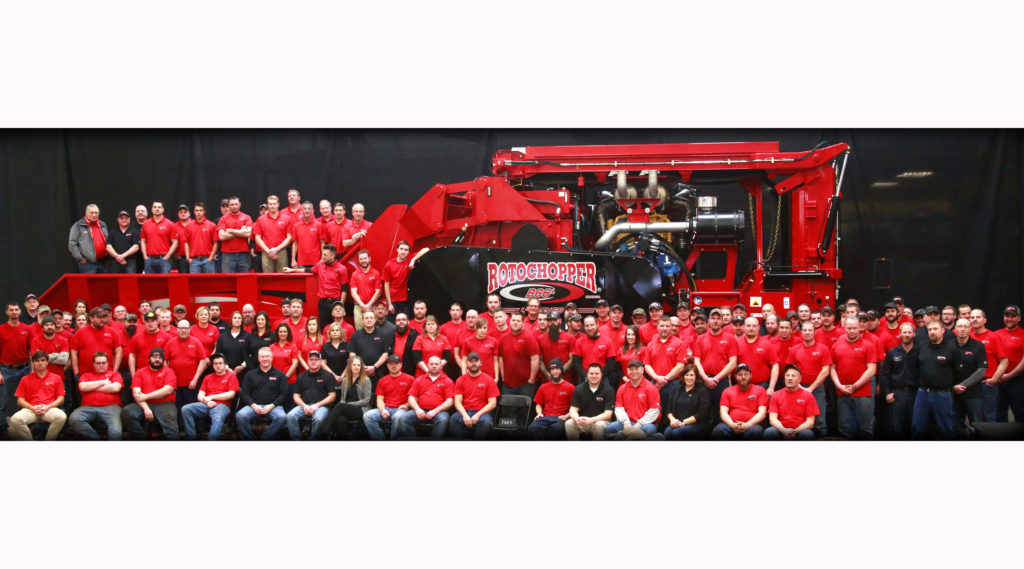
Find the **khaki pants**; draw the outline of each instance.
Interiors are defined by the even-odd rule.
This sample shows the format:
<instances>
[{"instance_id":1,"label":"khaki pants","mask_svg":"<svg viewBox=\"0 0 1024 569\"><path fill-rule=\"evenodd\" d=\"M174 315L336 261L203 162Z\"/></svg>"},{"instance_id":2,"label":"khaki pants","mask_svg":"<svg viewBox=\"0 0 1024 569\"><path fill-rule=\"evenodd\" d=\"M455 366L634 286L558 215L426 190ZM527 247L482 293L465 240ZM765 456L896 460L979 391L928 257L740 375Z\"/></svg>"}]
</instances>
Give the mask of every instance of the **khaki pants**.
<instances>
[{"instance_id":1,"label":"khaki pants","mask_svg":"<svg viewBox=\"0 0 1024 569\"><path fill-rule=\"evenodd\" d=\"M605 440L605 429L609 423L608 421L600 421L582 426L577 425L573 420L570 419L565 422L565 432L568 440L580 440L580 433L591 433L593 440Z\"/></svg>"},{"instance_id":2,"label":"khaki pants","mask_svg":"<svg viewBox=\"0 0 1024 569\"><path fill-rule=\"evenodd\" d=\"M32 440L32 434L27 426L41 420L50 424L46 435L46 440L55 440L62 429L67 418L66 414L58 408L52 408L40 418L31 410L22 408L10 418L9 435L11 439L22 440Z\"/></svg>"},{"instance_id":3,"label":"khaki pants","mask_svg":"<svg viewBox=\"0 0 1024 569\"><path fill-rule=\"evenodd\" d=\"M270 258L266 252L261 252L262 264L262 271L265 273L283 273L285 267L289 266L288 252L287 248L278 252L276 260Z\"/></svg>"}]
</instances>

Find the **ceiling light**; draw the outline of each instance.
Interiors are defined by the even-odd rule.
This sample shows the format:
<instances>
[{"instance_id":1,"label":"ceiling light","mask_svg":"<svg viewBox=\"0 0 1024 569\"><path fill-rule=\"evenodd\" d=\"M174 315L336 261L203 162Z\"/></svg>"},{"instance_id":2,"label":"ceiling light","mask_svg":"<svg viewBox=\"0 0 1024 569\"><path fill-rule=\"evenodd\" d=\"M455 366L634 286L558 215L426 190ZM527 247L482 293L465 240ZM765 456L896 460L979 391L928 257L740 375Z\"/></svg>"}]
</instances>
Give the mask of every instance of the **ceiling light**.
<instances>
[{"instance_id":1,"label":"ceiling light","mask_svg":"<svg viewBox=\"0 0 1024 569\"><path fill-rule=\"evenodd\" d=\"M899 185L899 183L894 181L880 181L872 183L870 187L875 188L894 187Z\"/></svg>"},{"instance_id":2,"label":"ceiling light","mask_svg":"<svg viewBox=\"0 0 1024 569\"><path fill-rule=\"evenodd\" d=\"M927 177L933 175L933 171L907 171L909 172L904 172L896 176L898 178L922 178Z\"/></svg>"}]
</instances>

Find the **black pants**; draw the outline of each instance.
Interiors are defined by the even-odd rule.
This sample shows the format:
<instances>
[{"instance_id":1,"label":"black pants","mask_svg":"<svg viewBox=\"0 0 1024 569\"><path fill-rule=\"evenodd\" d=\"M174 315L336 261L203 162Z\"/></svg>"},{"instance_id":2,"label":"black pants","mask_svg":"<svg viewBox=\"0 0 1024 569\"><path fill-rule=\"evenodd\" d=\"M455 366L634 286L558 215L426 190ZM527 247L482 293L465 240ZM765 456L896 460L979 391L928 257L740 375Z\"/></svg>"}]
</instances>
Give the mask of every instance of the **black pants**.
<instances>
[{"instance_id":1,"label":"black pants","mask_svg":"<svg viewBox=\"0 0 1024 569\"><path fill-rule=\"evenodd\" d=\"M326 330L327 326L334 321L332 314L332 307L334 303L340 300L340 296L339 298L320 298L318 304L318 308L319 322L322 328Z\"/></svg>"},{"instance_id":2,"label":"black pants","mask_svg":"<svg viewBox=\"0 0 1024 569\"><path fill-rule=\"evenodd\" d=\"M361 421L363 414L362 408L346 403L336 403L329 413L327 421L327 427L328 431L334 438L342 440L349 440L351 434L349 430L349 421Z\"/></svg>"}]
</instances>

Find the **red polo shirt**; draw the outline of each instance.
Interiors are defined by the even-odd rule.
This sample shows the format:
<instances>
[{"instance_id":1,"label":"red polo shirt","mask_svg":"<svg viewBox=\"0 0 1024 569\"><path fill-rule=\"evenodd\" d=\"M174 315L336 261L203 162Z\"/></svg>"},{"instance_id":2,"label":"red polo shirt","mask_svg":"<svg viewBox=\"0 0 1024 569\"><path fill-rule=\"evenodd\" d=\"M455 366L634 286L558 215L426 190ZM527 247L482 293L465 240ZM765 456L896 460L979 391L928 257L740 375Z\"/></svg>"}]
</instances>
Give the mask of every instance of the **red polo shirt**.
<instances>
[{"instance_id":1,"label":"red polo shirt","mask_svg":"<svg viewBox=\"0 0 1024 569\"><path fill-rule=\"evenodd\" d=\"M450 350L451 348L446 337L439 334L437 338L431 338L424 334L419 334L414 342L412 349L415 351L422 351L422 357L421 361L425 362L429 361L430 357L436 356L443 359L444 350Z\"/></svg>"},{"instance_id":2,"label":"red polo shirt","mask_svg":"<svg viewBox=\"0 0 1024 569\"><path fill-rule=\"evenodd\" d=\"M82 392L81 406L86 406L99 407L111 405L121 405L121 393L105 393L94 390L89 392ZM122 384L122 390L124 382L121 374L115 370L108 370L105 374L91 373L82 373L79 380L79 385L85 382L100 381L106 379L114 383L118 383Z\"/></svg>"},{"instance_id":3,"label":"red polo shirt","mask_svg":"<svg viewBox=\"0 0 1024 569\"><path fill-rule=\"evenodd\" d=\"M777 336L772 337L769 341L775 351L776 360L781 364L785 363L792 348L798 345L802 344L802 339L795 335L791 335L789 340L782 340L781 337Z\"/></svg>"},{"instance_id":4,"label":"red polo shirt","mask_svg":"<svg viewBox=\"0 0 1024 569\"><path fill-rule=\"evenodd\" d=\"M381 284L380 273L371 266L365 272L360 268L356 269L351 276L349 281L350 291L358 292L359 296L363 303L369 302L377 290L381 289Z\"/></svg>"},{"instance_id":5,"label":"red polo shirt","mask_svg":"<svg viewBox=\"0 0 1024 569\"><path fill-rule=\"evenodd\" d=\"M326 243L334 244L340 257L346 251L342 244L343 234L344 228L351 223L346 217L340 225L333 218L322 224L321 231L321 238Z\"/></svg>"},{"instance_id":6,"label":"red polo shirt","mask_svg":"<svg viewBox=\"0 0 1024 569\"><path fill-rule=\"evenodd\" d=\"M376 392L376 396L383 396L385 406L391 408L397 408L407 404L409 392L415 380L411 375L401 373L396 377L389 374L380 379L377 385Z\"/></svg>"},{"instance_id":7,"label":"red polo shirt","mask_svg":"<svg viewBox=\"0 0 1024 569\"><path fill-rule=\"evenodd\" d=\"M475 335L464 338L460 351L461 355L464 359L469 353L476 352L480 355L481 361L481 371L493 377L495 373L493 357L498 354L498 343L493 337L485 336L483 340L479 340Z\"/></svg>"},{"instance_id":8,"label":"red polo shirt","mask_svg":"<svg viewBox=\"0 0 1024 569\"><path fill-rule=\"evenodd\" d=\"M381 276L381 280L388 283L392 302L408 301L408 293L407 288L410 269L408 265L408 258L405 262L400 263L395 259L391 259L384 266Z\"/></svg>"},{"instance_id":9,"label":"red polo shirt","mask_svg":"<svg viewBox=\"0 0 1024 569\"><path fill-rule=\"evenodd\" d=\"M747 421L756 415L760 406L768 407L769 399L765 388L751 383L747 391L742 391L738 385L730 386L723 391L720 401L720 406L726 406L729 410L729 415L732 420L742 422Z\"/></svg>"},{"instance_id":10,"label":"red polo shirt","mask_svg":"<svg viewBox=\"0 0 1024 569\"><path fill-rule=\"evenodd\" d=\"M175 256L183 258L185 257L185 248L184 243L187 238L190 227L196 223L190 218L184 224L179 220L173 223L176 231L176 236L179 240L177 250L176 248Z\"/></svg>"},{"instance_id":11,"label":"red polo shirt","mask_svg":"<svg viewBox=\"0 0 1024 569\"><path fill-rule=\"evenodd\" d=\"M416 397L419 407L425 411L430 411L443 403L446 399L454 397L455 389L454 383L446 374L442 373L437 379L432 381L428 374L423 374L416 379L409 391L409 397Z\"/></svg>"},{"instance_id":12,"label":"red polo shirt","mask_svg":"<svg viewBox=\"0 0 1024 569\"><path fill-rule=\"evenodd\" d=\"M166 255L169 251L172 244L172 240L178 238L178 231L174 223L170 221L167 217L163 217L160 222L156 222L153 218L149 218L142 224L140 237L146 242L146 254L151 257Z\"/></svg>"},{"instance_id":13,"label":"red polo shirt","mask_svg":"<svg viewBox=\"0 0 1024 569\"><path fill-rule=\"evenodd\" d=\"M151 393L160 389L165 386L173 388L168 396L155 400L149 400L148 403L152 404L156 403L175 402L175 389L177 386L177 379L174 371L165 365L158 371L154 371L147 365L138 369L132 379L131 386L133 390L138 386L143 394Z\"/></svg>"},{"instance_id":14,"label":"red polo shirt","mask_svg":"<svg viewBox=\"0 0 1024 569\"><path fill-rule=\"evenodd\" d=\"M1004 357L1008 358L1008 366L1006 371L1010 371L1014 369L1024 356L1024 329L1019 326L1012 331L1009 331L1005 328L996 331L1001 346L1000 358Z\"/></svg>"},{"instance_id":15,"label":"red polo shirt","mask_svg":"<svg viewBox=\"0 0 1024 569\"><path fill-rule=\"evenodd\" d=\"M291 221L290 217L283 215L279 211L277 217L271 217L269 213L265 213L257 218L253 225L252 235L261 237L264 244L270 248L276 247L285 241L291 228Z\"/></svg>"},{"instance_id":16,"label":"red polo shirt","mask_svg":"<svg viewBox=\"0 0 1024 569\"><path fill-rule=\"evenodd\" d=\"M985 345L986 352L987 366L985 378L987 379L992 377L998 365L998 361L1002 356L1002 348L1000 336L993 331L989 330L981 334L977 334L972 328L971 337L981 342Z\"/></svg>"},{"instance_id":17,"label":"red polo shirt","mask_svg":"<svg viewBox=\"0 0 1024 569\"><path fill-rule=\"evenodd\" d=\"M544 367L550 364L551 360L557 358L561 360L563 364L567 363L570 356L572 346L574 345L575 341L567 332L559 331L557 340L553 342L547 332L543 332L535 331L534 336L539 346L542 360L540 364Z\"/></svg>"},{"instance_id":18,"label":"red polo shirt","mask_svg":"<svg viewBox=\"0 0 1024 569\"><path fill-rule=\"evenodd\" d=\"M27 363L29 359L29 349L32 337L31 327L20 322L12 326L9 321L0 325L0 364L18 366Z\"/></svg>"},{"instance_id":19,"label":"red polo shirt","mask_svg":"<svg viewBox=\"0 0 1024 569\"><path fill-rule=\"evenodd\" d=\"M278 341L270 345L273 356L272 367L286 373L290 369L294 359L298 358L299 350L295 343L289 341L282 347ZM296 381L298 370L300 366L296 366L295 372L288 376L289 384L294 384Z\"/></svg>"},{"instance_id":20,"label":"red polo shirt","mask_svg":"<svg viewBox=\"0 0 1024 569\"><path fill-rule=\"evenodd\" d=\"M317 277L318 287L318 297L322 299L337 299L341 296L343 285L347 285L349 281L348 269L340 261L335 261L328 265L321 260L315 263L311 269L311 273Z\"/></svg>"},{"instance_id":21,"label":"red polo shirt","mask_svg":"<svg viewBox=\"0 0 1024 569\"><path fill-rule=\"evenodd\" d=\"M194 222L188 226L185 237L189 245L189 252L193 258L200 257L207 257L212 253L214 244L219 241L217 225L208 219L204 219L202 223ZM179 248L185 248L179 242Z\"/></svg>"},{"instance_id":22,"label":"red polo shirt","mask_svg":"<svg viewBox=\"0 0 1024 569\"><path fill-rule=\"evenodd\" d=\"M531 357L535 355L540 356L540 349L533 335L522 329L519 334L508 333L498 341L499 354L503 362L504 373L501 379L507 387L518 387L527 383L530 377L531 365Z\"/></svg>"},{"instance_id":23,"label":"red polo shirt","mask_svg":"<svg viewBox=\"0 0 1024 569\"><path fill-rule=\"evenodd\" d=\"M320 244L320 225L315 218L311 218L309 222L305 222L300 217L291 228L290 232L295 243L296 251L296 260L299 265L313 265L321 259Z\"/></svg>"},{"instance_id":24,"label":"red polo shirt","mask_svg":"<svg viewBox=\"0 0 1024 569\"><path fill-rule=\"evenodd\" d=\"M737 339L737 363L745 363L750 366L753 384L767 383L770 379L771 367L777 362L775 349L767 338L758 336L753 342L749 342L744 336Z\"/></svg>"},{"instance_id":25,"label":"red polo shirt","mask_svg":"<svg viewBox=\"0 0 1024 569\"><path fill-rule=\"evenodd\" d=\"M599 334L603 336L607 336L614 341L614 346L617 350L621 349L625 339L625 334L627 327L624 323L620 323L618 330L613 328L610 322L609 323L599 326Z\"/></svg>"},{"instance_id":26,"label":"red polo shirt","mask_svg":"<svg viewBox=\"0 0 1024 569\"><path fill-rule=\"evenodd\" d=\"M240 212L235 215L228 213L220 218L217 225L218 230L239 229L253 225L251 217L244 213ZM249 252L248 238L234 237L221 242L221 253L227 253Z\"/></svg>"},{"instance_id":27,"label":"red polo shirt","mask_svg":"<svg viewBox=\"0 0 1024 569\"><path fill-rule=\"evenodd\" d=\"M867 364L875 362L877 357L877 345L867 342L863 336L855 342L850 342L845 338L836 341L831 347L831 356L836 367L836 371L840 384L847 385L855 383L867 369ZM866 397L872 395L870 382L866 382L863 386L853 393L853 397Z\"/></svg>"},{"instance_id":28,"label":"red polo shirt","mask_svg":"<svg viewBox=\"0 0 1024 569\"><path fill-rule=\"evenodd\" d=\"M594 339L582 332L577 339L575 349L573 353L581 357L582 368L585 374L588 367L593 363L597 363L604 366L608 358L615 356L614 342L609 338L599 333L598 337Z\"/></svg>"},{"instance_id":29,"label":"red polo shirt","mask_svg":"<svg viewBox=\"0 0 1024 569\"><path fill-rule=\"evenodd\" d=\"M40 334L31 339L30 353L38 350L42 350L48 353L70 352L70 341L64 336L55 334L52 340L47 340L44 335ZM50 372L62 377L64 374L64 366L50 363L47 368Z\"/></svg>"},{"instance_id":30,"label":"red polo shirt","mask_svg":"<svg viewBox=\"0 0 1024 569\"><path fill-rule=\"evenodd\" d=\"M468 373L461 376L456 383L454 394L463 396L462 406L467 410L479 410L486 406L489 398L500 396L500 392L493 377L481 372L475 378ZM421 408L430 409L434 407L425 407L420 402Z\"/></svg>"},{"instance_id":31,"label":"red polo shirt","mask_svg":"<svg viewBox=\"0 0 1024 569\"><path fill-rule=\"evenodd\" d=\"M158 347L162 348L171 340L175 337L165 332L159 330L155 333L151 334L147 332L144 328L140 328L132 338L128 345L127 352L124 356L126 360L129 354L134 354L136 359L136 370L142 367L148 367L148 360L151 350Z\"/></svg>"},{"instance_id":32,"label":"red polo shirt","mask_svg":"<svg viewBox=\"0 0 1024 569\"><path fill-rule=\"evenodd\" d=\"M178 382L177 387L187 386L194 376L198 368L200 361L205 359L208 353L201 342L196 338L190 335L186 340L182 341L176 336L164 345L166 363L175 373Z\"/></svg>"},{"instance_id":33,"label":"red polo shirt","mask_svg":"<svg viewBox=\"0 0 1024 569\"><path fill-rule=\"evenodd\" d=\"M635 388L631 382L623 383L617 390L615 401L615 407L623 407L632 422L638 421L651 408L661 409L659 391L651 382L642 378L639 384ZM661 411L654 421L656 424Z\"/></svg>"},{"instance_id":34,"label":"red polo shirt","mask_svg":"<svg viewBox=\"0 0 1024 569\"><path fill-rule=\"evenodd\" d=\"M543 416L547 417L554 416L559 416L567 414L570 406L574 389L574 385L564 380L556 384L550 381L545 383L539 387L533 401L542 406L543 412Z\"/></svg>"},{"instance_id":35,"label":"red polo shirt","mask_svg":"<svg viewBox=\"0 0 1024 569\"><path fill-rule=\"evenodd\" d=\"M665 375L678 364L685 364L688 358L686 344L676 336L671 336L663 342L659 336L653 339L646 347L642 360L645 365L650 365L657 375Z\"/></svg>"},{"instance_id":36,"label":"red polo shirt","mask_svg":"<svg viewBox=\"0 0 1024 569\"><path fill-rule=\"evenodd\" d=\"M831 351L829 347L821 343L816 342L809 347L802 343L790 349L786 362L788 364L792 363L798 366L801 371L801 385L809 385L814 382L824 366L832 364Z\"/></svg>"},{"instance_id":37,"label":"red polo shirt","mask_svg":"<svg viewBox=\"0 0 1024 569\"><path fill-rule=\"evenodd\" d=\"M121 346L117 333L108 326L97 330L91 325L77 331L71 338L71 349L78 351L79 373L91 373L95 372L93 365L93 355L101 350L108 355L110 366L113 367L116 347ZM126 351L122 355L125 362L127 361Z\"/></svg>"},{"instance_id":38,"label":"red polo shirt","mask_svg":"<svg viewBox=\"0 0 1024 569\"><path fill-rule=\"evenodd\" d=\"M62 377L47 371L42 378L33 371L22 378L14 394L14 398L23 398L31 405L48 405L65 394Z\"/></svg>"},{"instance_id":39,"label":"red polo shirt","mask_svg":"<svg viewBox=\"0 0 1024 569\"><path fill-rule=\"evenodd\" d=\"M210 374L203 378L200 390L207 396L217 395L231 391L233 391L237 394L240 390L239 382L235 374L230 371L226 371L222 376L215 373ZM229 398L228 400L219 400L215 403L230 407L232 402Z\"/></svg>"},{"instance_id":40,"label":"red polo shirt","mask_svg":"<svg viewBox=\"0 0 1024 569\"><path fill-rule=\"evenodd\" d=\"M717 335L708 332L699 336L696 344L693 349L694 357L701 359L701 364L708 376L712 377L723 369L728 363L730 357L738 355L737 341L734 335L723 332Z\"/></svg>"},{"instance_id":41,"label":"red polo shirt","mask_svg":"<svg viewBox=\"0 0 1024 569\"><path fill-rule=\"evenodd\" d=\"M814 397L810 391L801 387L793 393L784 388L774 392L770 399L768 411L772 413L777 413L779 422L786 428L795 428L799 426L809 417L819 416L820 412Z\"/></svg>"},{"instance_id":42,"label":"red polo shirt","mask_svg":"<svg viewBox=\"0 0 1024 569\"><path fill-rule=\"evenodd\" d=\"M220 334L219 328L209 323L205 329L195 325L190 328L190 335L198 339L203 346L206 354L211 356Z\"/></svg>"}]
</instances>

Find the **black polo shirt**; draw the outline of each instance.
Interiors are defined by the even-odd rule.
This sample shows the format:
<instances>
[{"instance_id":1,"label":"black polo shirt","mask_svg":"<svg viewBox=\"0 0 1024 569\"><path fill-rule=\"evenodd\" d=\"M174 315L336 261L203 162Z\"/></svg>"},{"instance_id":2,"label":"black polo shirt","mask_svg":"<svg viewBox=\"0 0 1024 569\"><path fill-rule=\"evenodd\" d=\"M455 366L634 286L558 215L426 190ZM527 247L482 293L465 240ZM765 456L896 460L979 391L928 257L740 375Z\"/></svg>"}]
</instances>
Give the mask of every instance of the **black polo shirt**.
<instances>
[{"instance_id":1,"label":"black polo shirt","mask_svg":"<svg viewBox=\"0 0 1024 569\"><path fill-rule=\"evenodd\" d=\"M961 356L956 341L943 341L936 345L930 342L918 347L918 370L920 387L935 389L951 389L960 379L960 372Z\"/></svg>"},{"instance_id":2,"label":"black polo shirt","mask_svg":"<svg viewBox=\"0 0 1024 569\"><path fill-rule=\"evenodd\" d=\"M316 372L306 371L299 375L294 392L298 394L307 405L311 405L323 400L330 393L334 391L336 387L336 382L333 376L326 369L322 368Z\"/></svg>"},{"instance_id":3,"label":"black polo shirt","mask_svg":"<svg viewBox=\"0 0 1024 569\"><path fill-rule=\"evenodd\" d=\"M908 353L900 344L888 350L882 363L879 379L883 393L888 394L899 388L911 388L916 389L919 385L917 368L918 348L913 346Z\"/></svg>"},{"instance_id":4,"label":"black polo shirt","mask_svg":"<svg viewBox=\"0 0 1024 569\"><path fill-rule=\"evenodd\" d=\"M260 369L250 370L244 377L241 388L240 403L246 407L253 404L262 405L273 404L278 407L284 403L288 392L288 379L282 371L272 367L269 371L265 372Z\"/></svg>"},{"instance_id":5,"label":"black polo shirt","mask_svg":"<svg viewBox=\"0 0 1024 569\"><path fill-rule=\"evenodd\" d=\"M927 326L922 326L915 331L914 343L916 347L920 347L923 345L931 343L927 332ZM950 329L944 329L943 334L943 342L956 342L955 334Z\"/></svg>"},{"instance_id":6,"label":"black polo shirt","mask_svg":"<svg viewBox=\"0 0 1024 569\"><path fill-rule=\"evenodd\" d=\"M218 329L222 335L230 329L230 321L222 318L215 323L211 321L210 324L211 324L218 328Z\"/></svg>"},{"instance_id":7,"label":"black polo shirt","mask_svg":"<svg viewBox=\"0 0 1024 569\"><path fill-rule=\"evenodd\" d=\"M961 356L961 368L960 373L961 381L966 379L979 369L987 369L987 357L985 347L983 343L974 338L969 337L966 343L962 344L956 343ZM968 388L960 397L964 398L975 399L983 397L981 380Z\"/></svg>"},{"instance_id":8,"label":"black polo shirt","mask_svg":"<svg viewBox=\"0 0 1024 569\"><path fill-rule=\"evenodd\" d=\"M348 344L348 349L350 353L358 355L363 361L365 365L375 365L382 354L389 354L393 352L393 334L390 340L376 328L371 333L367 333L364 329L360 328L354 332Z\"/></svg>"},{"instance_id":9,"label":"black polo shirt","mask_svg":"<svg viewBox=\"0 0 1024 569\"><path fill-rule=\"evenodd\" d=\"M114 228L108 229L108 233L107 244L111 245L118 254L123 253L129 249L134 245L140 245L140 234L131 223L128 228L122 232L115 222ZM138 250L126 258L129 262L134 262L134 260L139 254Z\"/></svg>"},{"instance_id":10,"label":"black polo shirt","mask_svg":"<svg viewBox=\"0 0 1024 569\"><path fill-rule=\"evenodd\" d=\"M592 391L588 381L584 381L575 387L570 405L577 408L580 416L585 417L594 417L606 411L613 410L615 401L615 393L603 380L596 391Z\"/></svg>"}]
</instances>

